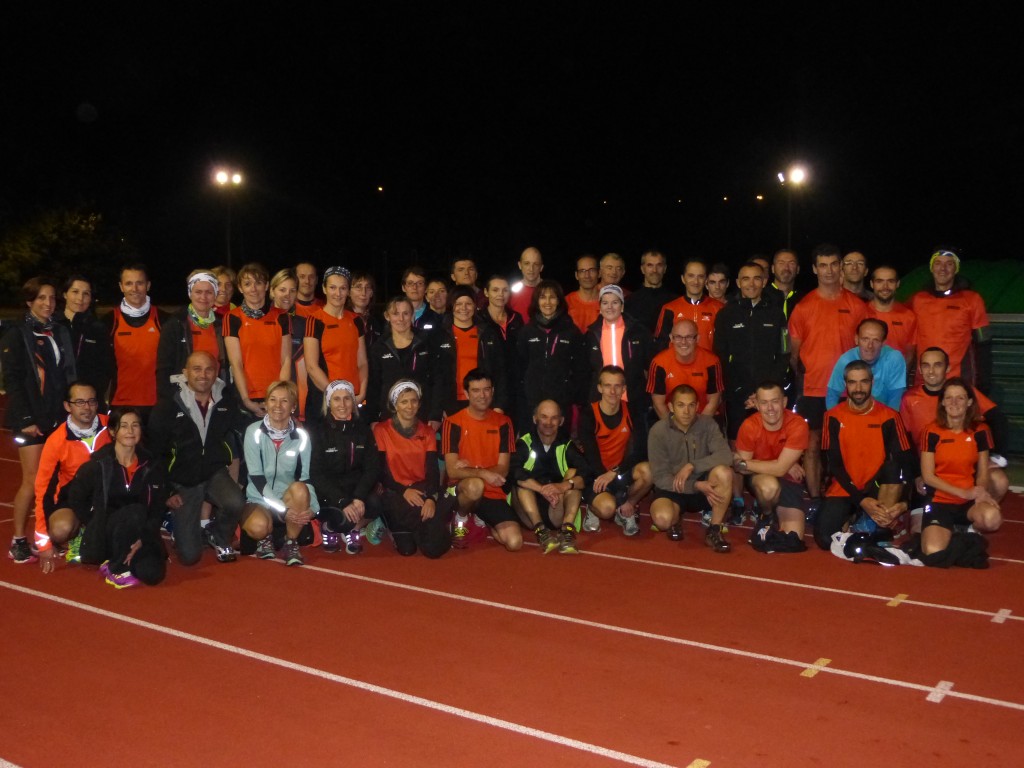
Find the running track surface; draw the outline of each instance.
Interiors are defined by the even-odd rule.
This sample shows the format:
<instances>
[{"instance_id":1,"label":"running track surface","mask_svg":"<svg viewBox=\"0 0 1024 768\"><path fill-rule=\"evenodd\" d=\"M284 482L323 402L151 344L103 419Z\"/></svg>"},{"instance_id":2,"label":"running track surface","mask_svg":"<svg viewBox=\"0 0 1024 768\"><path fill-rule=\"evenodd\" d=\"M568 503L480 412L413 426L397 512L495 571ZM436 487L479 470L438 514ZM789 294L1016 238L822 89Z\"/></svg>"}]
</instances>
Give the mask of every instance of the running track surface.
<instances>
[{"instance_id":1,"label":"running track surface","mask_svg":"<svg viewBox=\"0 0 1024 768\"><path fill-rule=\"evenodd\" d=\"M1007 523L990 539L991 569L982 571L853 565L816 549L797 555L760 555L743 543L750 530L732 528L733 553L719 556L703 546L700 525L688 521L682 544L648 531L626 540L614 525L580 538L583 556L542 555L531 545L511 555L489 540L434 561L396 556L387 543L355 557L309 549L303 569L246 558L219 565L209 552L195 568L171 565L164 585L119 591L105 585L94 567L64 566L45 578L37 566L0 561L0 663L5 687L0 703L0 766L107 766L121 760L141 766L267 766L289 762L306 766L866 766L1021 766L1024 762L1024 667L1019 660L1024 631L1024 499L1013 494L1003 503ZM5 433L0 458L0 537L9 542L11 500L20 471Z\"/></svg>"}]
</instances>

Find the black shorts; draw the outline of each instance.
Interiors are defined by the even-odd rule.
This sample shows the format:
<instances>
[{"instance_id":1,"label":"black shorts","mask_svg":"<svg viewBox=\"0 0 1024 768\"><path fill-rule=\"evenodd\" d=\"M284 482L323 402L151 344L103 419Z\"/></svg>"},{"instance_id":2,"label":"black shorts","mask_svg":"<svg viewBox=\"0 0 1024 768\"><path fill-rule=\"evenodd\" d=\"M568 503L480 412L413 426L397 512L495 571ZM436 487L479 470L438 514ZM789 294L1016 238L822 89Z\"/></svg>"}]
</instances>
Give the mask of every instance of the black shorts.
<instances>
[{"instance_id":1,"label":"black shorts","mask_svg":"<svg viewBox=\"0 0 1024 768\"><path fill-rule=\"evenodd\" d=\"M785 508L802 509L803 505L804 486L786 477L777 478L780 485L780 495L776 506ZM754 475L749 475L744 478L744 486L756 499L751 482Z\"/></svg>"},{"instance_id":2,"label":"black shorts","mask_svg":"<svg viewBox=\"0 0 1024 768\"><path fill-rule=\"evenodd\" d=\"M668 499L678 506L681 512L688 512L699 513L711 507L704 494L700 493L680 493L655 487L652 502L662 498Z\"/></svg>"},{"instance_id":3,"label":"black shorts","mask_svg":"<svg viewBox=\"0 0 1024 768\"><path fill-rule=\"evenodd\" d=\"M826 409L825 404L825 397L813 397L802 395L797 399L796 413L804 418L807 421L809 430L821 430L823 425L823 420Z\"/></svg>"},{"instance_id":4,"label":"black shorts","mask_svg":"<svg viewBox=\"0 0 1024 768\"><path fill-rule=\"evenodd\" d=\"M620 506L627 500L629 488L632 483L632 477L619 476L607 485L602 493L608 493L614 496L616 507ZM594 492L593 487L593 481L587 483L583 491L583 502L589 505L599 494Z\"/></svg>"},{"instance_id":5,"label":"black shorts","mask_svg":"<svg viewBox=\"0 0 1024 768\"><path fill-rule=\"evenodd\" d=\"M37 436L29 435L19 431L12 434L13 442L16 448L20 448L32 446L43 445L49 435Z\"/></svg>"},{"instance_id":6,"label":"black shorts","mask_svg":"<svg viewBox=\"0 0 1024 768\"><path fill-rule=\"evenodd\" d=\"M973 500L960 504L938 504L930 502L925 505L922 521L922 529L934 525L953 531L955 526L967 526L971 524L967 513L974 504Z\"/></svg>"},{"instance_id":7,"label":"black shorts","mask_svg":"<svg viewBox=\"0 0 1024 768\"><path fill-rule=\"evenodd\" d=\"M518 522L517 516L507 501L486 497L482 497L477 503L473 511L488 527L493 528L504 522Z\"/></svg>"}]
</instances>

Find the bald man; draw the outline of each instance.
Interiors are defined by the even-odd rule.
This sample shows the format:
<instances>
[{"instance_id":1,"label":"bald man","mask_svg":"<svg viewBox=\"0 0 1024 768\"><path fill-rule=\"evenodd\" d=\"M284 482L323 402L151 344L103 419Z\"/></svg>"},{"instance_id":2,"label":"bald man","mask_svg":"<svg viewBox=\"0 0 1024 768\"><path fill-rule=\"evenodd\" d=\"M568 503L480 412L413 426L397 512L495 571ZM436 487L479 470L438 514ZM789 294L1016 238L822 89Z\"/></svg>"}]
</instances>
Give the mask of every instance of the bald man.
<instances>
[{"instance_id":1,"label":"bald man","mask_svg":"<svg viewBox=\"0 0 1024 768\"><path fill-rule=\"evenodd\" d=\"M508 302L507 306L520 314L526 323L530 320L529 309L534 290L541 280L544 266L541 253L536 247L526 247L519 258L518 265L522 279L511 284L511 296Z\"/></svg>"}]
</instances>

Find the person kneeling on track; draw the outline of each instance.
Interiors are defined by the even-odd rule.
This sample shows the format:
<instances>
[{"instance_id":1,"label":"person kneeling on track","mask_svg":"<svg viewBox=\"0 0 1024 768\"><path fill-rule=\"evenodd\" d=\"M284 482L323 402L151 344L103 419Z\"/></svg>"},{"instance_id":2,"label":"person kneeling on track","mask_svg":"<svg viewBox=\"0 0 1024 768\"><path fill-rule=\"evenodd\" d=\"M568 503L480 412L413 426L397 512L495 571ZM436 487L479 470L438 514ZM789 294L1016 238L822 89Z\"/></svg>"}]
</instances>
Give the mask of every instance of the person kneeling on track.
<instances>
[{"instance_id":1,"label":"person kneeling on track","mask_svg":"<svg viewBox=\"0 0 1024 768\"><path fill-rule=\"evenodd\" d=\"M77 380L69 385L64 404L68 417L64 427L58 427L47 439L41 454L35 485L35 539L43 574L54 571L56 559L55 545L68 544L66 558L68 562L80 563L80 547L83 530L79 520L68 505L67 489L78 470L96 450L110 443L110 435L107 429L107 415L97 415L98 401L95 389L89 384Z\"/></svg>"},{"instance_id":2,"label":"person kneeling on track","mask_svg":"<svg viewBox=\"0 0 1024 768\"><path fill-rule=\"evenodd\" d=\"M924 430L921 460L922 477L930 493L922 521L921 548L925 561L949 549L956 533L972 527L978 532L993 532L1001 526L1000 499L992 496L988 489L989 455L992 438L989 428L979 417L979 410L973 389L964 379L955 377L947 380L940 394L935 422Z\"/></svg>"},{"instance_id":3,"label":"person kneeling on track","mask_svg":"<svg viewBox=\"0 0 1024 768\"><path fill-rule=\"evenodd\" d=\"M219 562L233 562L238 557L232 545L237 525L245 503L245 497L237 481L237 436L250 421L241 412L233 388L218 377L218 362L209 351L198 350L187 356L183 373L170 378L177 390L173 396L161 398L150 417L149 444L156 458L168 468L168 503L173 522L174 544L179 563L192 566L201 559L204 544L211 546ZM214 519L202 519L204 501L216 508Z\"/></svg>"},{"instance_id":4,"label":"person kneeling on track","mask_svg":"<svg viewBox=\"0 0 1024 768\"><path fill-rule=\"evenodd\" d=\"M384 487L382 498L383 513L396 550L403 556L414 555L418 548L428 559L440 558L451 546L447 519L437 511L437 499L440 487L440 475L435 431L419 419L422 391L417 382L405 378L392 385L387 396L388 408L392 415L390 419L376 423L373 430L380 457L382 483Z\"/></svg>"},{"instance_id":5,"label":"person kneeling on track","mask_svg":"<svg viewBox=\"0 0 1024 768\"><path fill-rule=\"evenodd\" d=\"M802 507L803 485L803 470L799 461L808 444L809 430L806 420L787 409L787 400L781 382L767 381L756 387L754 400L757 412L744 420L737 433L734 470L746 479L747 488L757 500L760 514L750 541L755 548L764 551L802 551L806 549L803 539L805 527L805 514ZM778 520L778 531L773 531L776 516Z\"/></svg>"},{"instance_id":6,"label":"person kneeling on track","mask_svg":"<svg viewBox=\"0 0 1024 768\"><path fill-rule=\"evenodd\" d=\"M600 394L599 400L582 407L578 433L585 457L593 477L585 486L584 495L587 511L582 527L585 532L600 531L600 520L613 519L627 537L638 535L637 506L652 488L651 470L644 458L646 445L634 429L633 419L629 408L624 405L626 382L625 370L617 366L604 366L598 375L597 388Z\"/></svg>"},{"instance_id":7,"label":"person kneeling on track","mask_svg":"<svg viewBox=\"0 0 1024 768\"><path fill-rule=\"evenodd\" d=\"M379 459L372 429L362 419L356 407L353 384L346 380L333 380L325 390L322 409L323 419L311 428L312 448L310 479L317 492L320 508L318 516L320 522L324 551L335 552L341 548L343 536L347 554L359 554L362 550L361 538L364 530L368 541L376 546L383 536L383 522L380 518L381 502L375 491L379 474Z\"/></svg>"},{"instance_id":8,"label":"person kneeling on track","mask_svg":"<svg viewBox=\"0 0 1024 768\"><path fill-rule=\"evenodd\" d=\"M241 526L244 533L258 542L255 553L259 559L275 559L275 548L282 549L282 557L289 566L302 565L304 561L299 546L313 541L311 522L319 510L316 493L309 480L311 448L308 432L297 426L291 415L297 410L297 386L291 381L274 381L266 389L266 416L247 427L244 440L244 454L248 477L246 492L246 505L241 518ZM276 547L276 541L282 541L282 546Z\"/></svg>"},{"instance_id":9,"label":"person kneeling on track","mask_svg":"<svg viewBox=\"0 0 1024 768\"><path fill-rule=\"evenodd\" d=\"M732 548L723 535L722 524L732 498L733 472L731 468L732 454L727 441L713 417L697 413L698 399L696 391L688 385L679 385L671 392L668 401L670 417L660 421L651 428L648 441L648 453L655 489L651 510L652 521L673 540L682 540L681 515L684 510L700 512L707 504L711 504L711 520L705 535L705 544L716 552L727 553Z\"/></svg>"},{"instance_id":10,"label":"person kneeling on track","mask_svg":"<svg viewBox=\"0 0 1024 768\"><path fill-rule=\"evenodd\" d=\"M464 376L463 387L469 400L466 407L445 419L442 428L442 450L447 478L450 483L443 506L446 513L453 511L452 547L465 548L468 544L470 514L475 514L492 530L494 538L509 551L516 551L522 547L522 536L519 523L507 501L505 487L514 446L514 432L511 419L491 408L494 390L490 373L475 367Z\"/></svg>"},{"instance_id":11,"label":"person kneeling on track","mask_svg":"<svg viewBox=\"0 0 1024 768\"><path fill-rule=\"evenodd\" d=\"M564 420L561 409L554 400L543 400L534 409L533 420L535 427L517 440L515 452L511 459L511 475L515 484L510 494L510 502L524 524L535 532L543 555L556 549L565 555L578 553L575 538L577 519L588 472L585 459L568 436L560 434ZM538 494L544 499L544 504L538 504Z\"/></svg>"},{"instance_id":12,"label":"person kneeling on track","mask_svg":"<svg viewBox=\"0 0 1024 768\"><path fill-rule=\"evenodd\" d=\"M82 465L68 489L68 501L73 514L84 524L80 553L82 563L100 564L100 571L107 583L119 589L144 584L155 585L165 578L167 554L159 530L166 503L165 471L162 462L156 460L139 444L142 438L142 418L137 408L126 407L122 409L115 408L110 415L109 428L113 442L97 450L89 461Z\"/></svg>"}]
</instances>

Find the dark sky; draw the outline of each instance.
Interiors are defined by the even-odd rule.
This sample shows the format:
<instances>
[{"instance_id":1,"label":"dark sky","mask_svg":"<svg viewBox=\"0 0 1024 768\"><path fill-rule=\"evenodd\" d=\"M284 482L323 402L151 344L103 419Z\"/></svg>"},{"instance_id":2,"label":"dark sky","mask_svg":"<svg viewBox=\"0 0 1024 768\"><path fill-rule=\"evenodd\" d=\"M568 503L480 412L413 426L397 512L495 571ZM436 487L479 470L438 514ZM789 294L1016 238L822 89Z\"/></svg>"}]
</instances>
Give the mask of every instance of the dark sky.
<instances>
[{"instance_id":1,"label":"dark sky","mask_svg":"<svg viewBox=\"0 0 1024 768\"><path fill-rule=\"evenodd\" d=\"M954 242L976 259L1014 256L1022 210L1024 80L1010 21L995 15L955 15L843 3L768 4L754 13L742 4L718 4L711 14L693 4L627 5L610 13L582 3L459 10L448 5L414 10L381 3L372 10L322 4L210 3L202 11L189 4L86 4L76 10L42 1L0 10L0 223L48 206L85 202L129 234L158 276L181 277L190 266L223 261L226 203L208 181L220 161L240 166L247 179L231 207L236 261L258 259L275 268L305 257L383 272L414 261L437 267L456 253L472 253L486 268L510 269L523 246L538 243L555 277L567 277L570 259L583 252L619 251L634 265L645 246L660 246L674 264L691 255L733 263L786 244L786 198L774 175L794 159L806 163L812 180L793 197L793 239L802 256L824 239L908 266L922 262L936 242Z\"/></svg>"}]
</instances>

